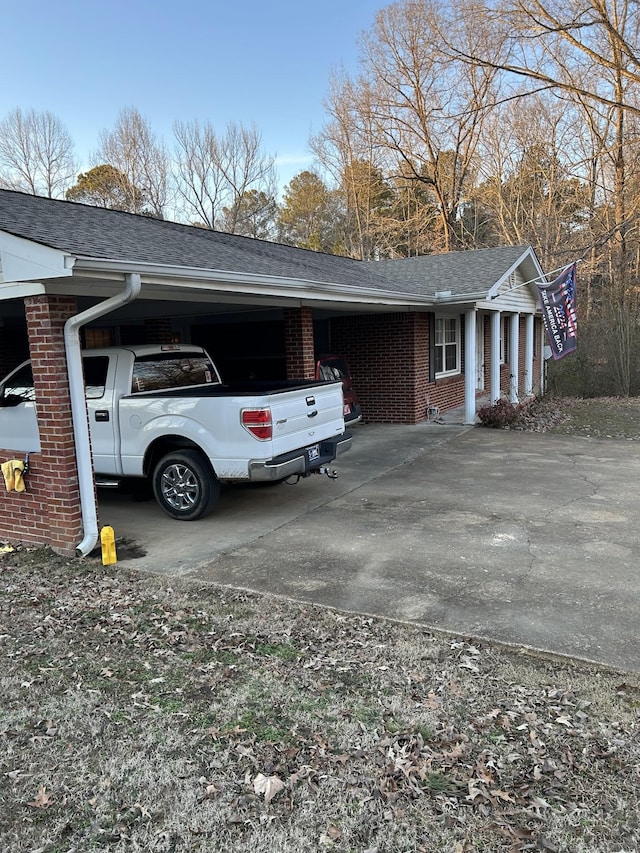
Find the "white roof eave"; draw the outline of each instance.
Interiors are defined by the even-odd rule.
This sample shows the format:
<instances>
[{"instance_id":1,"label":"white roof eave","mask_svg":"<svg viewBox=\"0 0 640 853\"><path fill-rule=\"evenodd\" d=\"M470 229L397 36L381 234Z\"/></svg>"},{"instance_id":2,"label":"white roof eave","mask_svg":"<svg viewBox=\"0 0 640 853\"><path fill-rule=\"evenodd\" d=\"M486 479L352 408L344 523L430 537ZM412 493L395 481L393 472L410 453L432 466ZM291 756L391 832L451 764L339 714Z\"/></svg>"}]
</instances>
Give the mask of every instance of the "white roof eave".
<instances>
[{"instance_id":1,"label":"white roof eave","mask_svg":"<svg viewBox=\"0 0 640 853\"><path fill-rule=\"evenodd\" d=\"M0 230L0 283L39 282L50 279L72 276L73 261L68 253Z\"/></svg>"},{"instance_id":2,"label":"white roof eave","mask_svg":"<svg viewBox=\"0 0 640 853\"><path fill-rule=\"evenodd\" d=\"M128 272L137 272L142 276L143 284L151 285L156 284L166 286L167 281L174 281L209 290L218 290L276 296L285 296L309 299L328 299L338 302L358 302L429 308L434 304L434 298L415 294L346 285L330 282L299 279L282 276L188 267L113 259L105 259L77 256L75 260L74 273L80 276L121 275Z\"/></svg>"}]
</instances>

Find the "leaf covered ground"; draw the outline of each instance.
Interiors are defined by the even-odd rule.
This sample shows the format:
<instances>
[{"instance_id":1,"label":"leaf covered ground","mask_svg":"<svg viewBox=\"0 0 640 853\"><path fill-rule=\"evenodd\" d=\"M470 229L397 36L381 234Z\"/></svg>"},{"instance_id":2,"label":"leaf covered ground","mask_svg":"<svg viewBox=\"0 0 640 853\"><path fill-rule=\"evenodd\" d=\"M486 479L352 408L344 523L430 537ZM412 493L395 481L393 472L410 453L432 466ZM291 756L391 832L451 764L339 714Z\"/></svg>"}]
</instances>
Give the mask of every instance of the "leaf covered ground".
<instances>
[{"instance_id":1,"label":"leaf covered ground","mask_svg":"<svg viewBox=\"0 0 640 853\"><path fill-rule=\"evenodd\" d=\"M552 851L628 853L640 849L640 685L638 676L388 622L186 581L146 576L92 560L66 560L48 551L0 549L0 849L32 853L84 851L331 851L349 853ZM557 402L547 429L564 429L571 406ZM640 436L640 417L633 427L616 427L618 438ZM593 425L595 407L587 408Z\"/></svg>"},{"instance_id":2,"label":"leaf covered ground","mask_svg":"<svg viewBox=\"0 0 640 853\"><path fill-rule=\"evenodd\" d=\"M516 428L521 429L571 435L590 438L627 440L632 441L640 440L640 398L544 398L535 401Z\"/></svg>"}]
</instances>

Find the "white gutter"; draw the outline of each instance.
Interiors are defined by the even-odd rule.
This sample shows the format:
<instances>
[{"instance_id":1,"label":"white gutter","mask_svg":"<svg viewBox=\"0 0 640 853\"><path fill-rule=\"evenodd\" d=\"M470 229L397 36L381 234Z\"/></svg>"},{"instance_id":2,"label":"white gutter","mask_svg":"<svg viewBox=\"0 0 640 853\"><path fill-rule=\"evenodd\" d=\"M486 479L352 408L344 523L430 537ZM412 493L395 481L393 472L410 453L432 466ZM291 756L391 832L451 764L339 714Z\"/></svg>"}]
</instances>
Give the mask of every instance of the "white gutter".
<instances>
[{"instance_id":1,"label":"white gutter","mask_svg":"<svg viewBox=\"0 0 640 853\"><path fill-rule=\"evenodd\" d=\"M434 303L434 297L407 292L355 286L320 280L295 278L265 274L249 273L194 267L175 266L135 261L136 269L145 276L145 284L157 283L158 279L200 282L204 284L218 284L231 286L230 293L237 289L243 293L253 293L246 288L255 288L263 295L266 289L269 296L289 295L316 298L341 296L353 302L377 300L378 304L403 305L409 303L427 307ZM131 262L114 259L75 256L74 273L96 272L104 276L108 272L119 274L132 266Z\"/></svg>"},{"instance_id":2,"label":"white gutter","mask_svg":"<svg viewBox=\"0 0 640 853\"><path fill-rule=\"evenodd\" d=\"M125 278L125 289L107 300L72 317L65 323L64 336L70 391L72 416L76 455L84 538L76 547L81 556L87 556L95 547L98 540L98 518L86 401L79 332L80 327L91 321L107 314L136 298L141 291L141 277L139 273L126 273Z\"/></svg>"}]
</instances>

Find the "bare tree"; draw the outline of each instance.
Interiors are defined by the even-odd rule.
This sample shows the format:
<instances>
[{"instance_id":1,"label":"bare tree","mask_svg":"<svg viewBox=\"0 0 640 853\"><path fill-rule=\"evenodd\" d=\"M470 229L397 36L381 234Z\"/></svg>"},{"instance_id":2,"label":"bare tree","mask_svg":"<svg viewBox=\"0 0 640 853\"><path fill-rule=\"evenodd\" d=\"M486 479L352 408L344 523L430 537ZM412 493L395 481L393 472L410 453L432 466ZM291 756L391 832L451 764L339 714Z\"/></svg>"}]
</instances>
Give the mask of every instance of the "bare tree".
<instances>
[{"instance_id":1,"label":"bare tree","mask_svg":"<svg viewBox=\"0 0 640 853\"><path fill-rule=\"evenodd\" d=\"M457 6L440 0L411 0L385 9L378 13L373 29L363 40L363 76L369 87L376 142L387 150L396 160L397 176L429 187L437 205L443 251L453 249L458 243L456 223L468 189L474 180L476 151L485 115L484 107L493 97L493 87L497 72L489 66L469 65L443 53L439 44L438 29L445 28L450 38L474 51L482 44L485 52L490 52L490 39L482 20L472 21L458 13Z\"/></svg>"},{"instance_id":2,"label":"bare tree","mask_svg":"<svg viewBox=\"0 0 640 853\"><path fill-rule=\"evenodd\" d=\"M174 127L176 146L176 172L175 176L177 192L187 216L211 229L217 229L221 224L232 233L243 225L240 221L243 209L243 200L253 191L269 199L275 199L277 180L274 157L264 153L260 134L255 127L248 128L234 123L229 124L224 135L218 135L209 122L202 124L195 120L187 123L177 122Z\"/></svg>"},{"instance_id":3,"label":"bare tree","mask_svg":"<svg viewBox=\"0 0 640 853\"><path fill-rule=\"evenodd\" d=\"M496 50L490 56L480 46L465 45L451 38L444 28L440 33L440 44L449 55L467 61L472 68L483 66L501 72L501 97L526 96L543 88L577 106L590 135L591 162L584 161L590 186L591 245L584 245L584 256L589 262L582 269L582 277L589 274L600 287L598 313L599 339L611 341L608 353L600 360L615 365L615 386L618 393L628 394L632 380L633 342L637 326L637 283L634 272L638 255L637 200L633 198L634 175L638 170L638 138L636 126L640 110L640 18L637 0L461 0L460 7L469 20L486 19ZM516 78L524 88L509 93L506 86ZM589 306L594 292L589 287ZM601 233L592 227L600 222Z\"/></svg>"},{"instance_id":4,"label":"bare tree","mask_svg":"<svg viewBox=\"0 0 640 853\"><path fill-rule=\"evenodd\" d=\"M473 21L458 12L458 5L439 0L406 0L378 11L373 28L361 38L361 73L357 79L334 81L329 100L330 121L312 144L323 164L331 163L334 174L341 164L342 175L361 176L362 172L352 168L354 161L368 163L374 176L377 170L411 202L410 208L399 204L396 210L409 218L398 223L397 234L405 234L409 222L421 230L413 233L409 243L421 249L446 251L461 245L460 213L475 182L476 154L488 102L493 101L493 86L499 72L488 66L472 65L440 49L439 28L445 29L450 40L464 44L469 51L482 50L492 56L490 36L482 19ZM350 215L355 219L362 257L371 255L367 240L373 224L371 205L378 200L375 183L368 189L361 184L344 187L350 197ZM415 205L425 201L429 211L425 216ZM413 195L407 190L409 184L416 185ZM423 233L428 224L430 234Z\"/></svg>"},{"instance_id":5,"label":"bare tree","mask_svg":"<svg viewBox=\"0 0 640 853\"><path fill-rule=\"evenodd\" d=\"M560 101L548 93L539 93L526 99L513 100L494 108L485 123L479 155L480 184L476 192L476 199L489 213L493 232L499 240L509 243L530 243L536 247L543 266L550 269L556 267L572 251L576 252L583 241L589 206L588 178L584 168L584 156L579 144L585 134L575 105Z\"/></svg>"},{"instance_id":6,"label":"bare tree","mask_svg":"<svg viewBox=\"0 0 640 853\"><path fill-rule=\"evenodd\" d=\"M126 107L120 111L113 130L102 130L99 136L100 147L95 157L95 165L106 164L114 167L126 180L122 195L131 199L131 213L146 213L157 218L163 219L168 198L169 158L163 143L158 141L147 122L134 107ZM127 193L130 186L138 188L141 193Z\"/></svg>"},{"instance_id":7,"label":"bare tree","mask_svg":"<svg viewBox=\"0 0 640 853\"><path fill-rule=\"evenodd\" d=\"M343 74L333 73L325 106L329 119L319 133L311 138L310 145L319 162L331 176L343 195L345 214L345 241L349 255L362 260L369 260L386 253L380 246L388 243L388 218L384 216L384 209L389 204L391 192L385 181L389 163L385 161L385 152L375 143L371 105L366 103L368 87L356 84Z\"/></svg>"},{"instance_id":8,"label":"bare tree","mask_svg":"<svg viewBox=\"0 0 640 853\"><path fill-rule=\"evenodd\" d=\"M637 0L497 0L460 0L461 13L471 21L485 20L492 35L492 43L500 48L488 55L480 45L463 45L449 38L446 31L440 30L442 42L450 55L462 58L473 65L489 66L533 83L538 87L560 91L614 108L621 105L617 97L619 86L630 88L640 83L640 54L638 50L638 28L640 24ZM640 114L640 102L625 99L624 110Z\"/></svg>"},{"instance_id":9,"label":"bare tree","mask_svg":"<svg viewBox=\"0 0 640 853\"><path fill-rule=\"evenodd\" d=\"M0 123L0 181L8 188L52 198L61 196L75 175L76 167L73 142L68 132L60 120L49 111L40 112L15 108Z\"/></svg>"}]
</instances>

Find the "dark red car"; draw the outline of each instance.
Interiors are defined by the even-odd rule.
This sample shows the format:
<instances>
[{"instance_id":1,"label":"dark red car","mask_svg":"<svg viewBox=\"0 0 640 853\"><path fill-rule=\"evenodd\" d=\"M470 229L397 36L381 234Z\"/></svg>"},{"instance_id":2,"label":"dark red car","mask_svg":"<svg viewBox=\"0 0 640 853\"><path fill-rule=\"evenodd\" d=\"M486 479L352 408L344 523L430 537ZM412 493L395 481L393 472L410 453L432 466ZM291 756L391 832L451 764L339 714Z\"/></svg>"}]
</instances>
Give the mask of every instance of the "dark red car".
<instances>
[{"instance_id":1,"label":"dark red car","mask_svg":"<svg viewBox=\"0 0 640 853\"><path fill-rule=\"evenodd\" d=\"M316 379L329 381L342 380L344 401L344 420L347 425L356 423L361 420L361 407L356 393L354 389L347 360L342 356L331 354L318 356L316 363Z\"/></svg>"}]
</instances>

